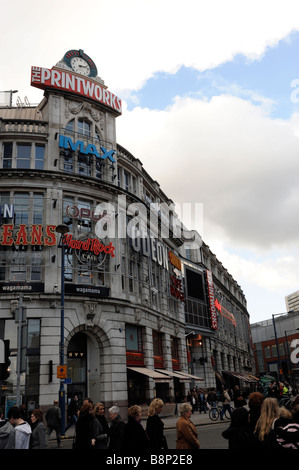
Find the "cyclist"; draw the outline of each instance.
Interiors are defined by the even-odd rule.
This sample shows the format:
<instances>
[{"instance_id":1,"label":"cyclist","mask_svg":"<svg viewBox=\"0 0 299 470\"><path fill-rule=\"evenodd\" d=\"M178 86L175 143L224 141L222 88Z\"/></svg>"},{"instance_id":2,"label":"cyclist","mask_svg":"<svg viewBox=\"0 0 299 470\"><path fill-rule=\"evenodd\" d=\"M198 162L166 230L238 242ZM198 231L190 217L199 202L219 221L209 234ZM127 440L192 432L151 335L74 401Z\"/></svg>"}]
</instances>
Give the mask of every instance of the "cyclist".
<instances>
[{"instance_id":1,"label":"cyclist","mask_svg":"<svg viewBox=\"0 0 299 470\"><path fill-rule=\"evenodd\" d=\"M223 402L223 406L220 415L220 420L223 420L223 415L227 409L229 413L231 417L232 413L230 405L230 400L231 400L230 396L228 392L228 387L225 387L223 394L224 401Z\"/></svg>"}]
</instances>

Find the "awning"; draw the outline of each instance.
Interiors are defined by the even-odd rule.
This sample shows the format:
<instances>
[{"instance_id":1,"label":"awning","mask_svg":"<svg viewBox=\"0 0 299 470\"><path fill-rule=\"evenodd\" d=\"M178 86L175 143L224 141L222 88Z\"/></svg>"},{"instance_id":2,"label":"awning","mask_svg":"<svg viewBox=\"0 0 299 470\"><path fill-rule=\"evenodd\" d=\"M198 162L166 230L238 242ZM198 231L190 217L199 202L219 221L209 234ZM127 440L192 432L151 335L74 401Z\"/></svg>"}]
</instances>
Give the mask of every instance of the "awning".
<instances>
[{"instance_id":1,"label":"awning","mask_svg":"<svg viewBox=\"0 0 299 470\"><path fill-rule=\"evenodd\" d=\"M177 374L178 374L183 377L185 377L189 379L189 383L191 380L198 381L204 381L204 379L197 376L192 375L184 372L178 371L177 370Z\"/></svg>"},{"instance_id":2,"label":"awning","mask_svg":"<svg viewBox=\"0 0 299 470\"><path fill-rule=\"evenodd\" d=\"M266 383L270 382L277 381L277 379L275 377L267 375L265 375L261 377L260 380L261 382Z\"/></svg>"},{"instance_id":3,"label":"awning","mask_svg":"<svg viewBox=\"0 0 299 470\"><path fill-rule=\"evenodd\" d=\"M228 371L224 371L222 372L228 375L232 376L238 379L243 381L253 383L251 382L255 382L258 380L252 377L246 376L240 373Z\"/></svg>"},{"instance_id":4,"label":"awning","mask_svg":"<svg viewBox=\"0 0 299 470\"><path fill-rule=\"evenodd\" d=\"M159 369L158 372L166 375L173 378L174 377L179 379L181 383L182 382L190 382L190 379L186 377L184 377L178 373L173 371L169 371L164 369Z\"/></svg>"},{"instance_id":5,"label":"awning","mask_svg":"<svg viewBox=\"0 0 299 470\"><path fill-rule=\"evenodd\" d=\"M168 377L163 374L159 373L154 370L149 369L144 367L127 367L127 369L131 370L138 373L145 375L155 380L155 382L170 382L171 379L168 375Z\"/></svg>"},{"instance_id":6,"label":"awning","mask_svg":"<svg viewBox=\"0 0 299 470\"><path fill-rule=\"evenodd\" d=\"M215 369L214 368L214 372L219 381L224 385L226 385L226 383L224 379L220 373Z\"/></svg>"}]
</instances>

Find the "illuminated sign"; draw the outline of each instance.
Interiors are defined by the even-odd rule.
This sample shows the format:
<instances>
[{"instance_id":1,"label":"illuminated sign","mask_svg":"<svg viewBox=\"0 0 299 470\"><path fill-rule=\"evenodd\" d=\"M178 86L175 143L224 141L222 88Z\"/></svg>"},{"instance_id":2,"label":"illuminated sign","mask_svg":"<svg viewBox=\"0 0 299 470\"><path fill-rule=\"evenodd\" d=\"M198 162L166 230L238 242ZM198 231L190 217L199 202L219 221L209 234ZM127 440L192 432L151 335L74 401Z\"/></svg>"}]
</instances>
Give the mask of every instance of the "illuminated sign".
<instances>
[{"instance_id":1,"label":"illuminated sign","mask_svg":"<svg viewBox=\"0 0 299 470\"><path fill-rule=\"evenodd\" d=\"M24 224L19 224L15 230L14 224L2 224L2 231L0 241L0 245L4 246L35 245L53 246L56 244L55 225L48 225L44 227L40 224L35 224L28 226Z\"/></svg>"},{"instance_id":2,"label":"illuminated sign","mask_svg":"<svg viewBox=\"0 0 299 470\"><path fill-rule=\"evenodd\" d=\"M215 301L215 306L220 313L230 321L236 328L236 321L234 315L232 314L221 305L217 299Z\"/></svg>"},{"instance_id":3,"label":"illuminated sign","mask_svg":"<svg viewBox=\"0 0 299 470\"><path fill-rule=\"evenodd\" d=\"M105 212L102 214L95 214L95 211L87 208L79 208L78 206L74 205L68 205L65 210L65 214L70 217L76 219L90 219L96 221L100 220L101 218L105 217L105 221L109 217L109 221L111 221L111 217Z\"/></svg>"},{"instance_id":4,"label":"illuminated sign","mask_svg":"<svg viewBox=\"0 0 299 470\"><path fill-rule=\"evenodd\" d=\"M116 162L113 157L116 151L112 150L108 151L102 145L100 148L103 153L104 154L100 154L95 145L89 143L84 149L85 141L78 140L74 143L71 138L63 135L59 135L59 148L70 149L73 151L79 150L81 154L90 155L95 155L97 158L104 159L108 158L112 163Z\"/></svg>"},{"instance_id":5,"label":"illuminated sign","mask_svg":"<svg viewBox=\"0 0 299 470\"><path fill-rule=\"evenodd\" d=\"M210 306L211 316L212 329L213 329L217 330L218 328L217 317L215 303L214 292L214 288L212 275L211 271L208 270L206 271L207 277L208 293Z\"/></svg>"},{"instance_id":6,"label":"illuminated sign","mask_svg":"<svg viewBox=\"0 0 299 470\"><path fill-rule=\"evenodd\" d=\"M61 90L71 92L76 94L93 100L98 104L102 104L108 107L114 111L119 115L122 113L122 104L120 99L101 85L96 80L53 68L49 69L40 67L31 67L31 85L38 88L43 89L49 88L57 90Z\"/></svg>"},{"instance_id":7,"label":"illuminated sign","mask_svg":"<svg viewBox=\"0 0 299 470\"><path fill-rule=\"evenodd\" d=\"M170 292L171 296L172 296L183 302L185 301L185 297L183 289L182 281L180 277L181 275L180 270L181 272L181 260L175 255L170 251L168 253L170 264L171 262L173 272L170 276Z\"/></svg>"},{"instance_id":8,"label":"illuminated sign","mask_svg":"<svg viewBox=\"0 0 299 470\"><path fill-rule=\"evenodd\" d=\"M71 234L65 235L63 240L64 244L68 247L76 250L80 250L92 252L97 256L102 253L109 254L113 257L115 257L114 252L115 248L112 244L112 242L105 246L99 239L93 238L94 239L88 238L85 240L77 240L73 239L72 235Z\"/></svg>"}]
</instances>

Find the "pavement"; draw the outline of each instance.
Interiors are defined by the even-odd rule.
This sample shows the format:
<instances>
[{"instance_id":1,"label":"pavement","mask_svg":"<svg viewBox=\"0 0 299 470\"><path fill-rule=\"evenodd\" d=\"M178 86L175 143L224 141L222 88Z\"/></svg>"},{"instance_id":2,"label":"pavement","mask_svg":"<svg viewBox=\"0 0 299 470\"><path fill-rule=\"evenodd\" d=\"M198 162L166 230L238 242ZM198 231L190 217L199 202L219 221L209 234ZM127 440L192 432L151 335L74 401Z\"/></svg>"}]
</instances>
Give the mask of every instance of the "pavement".
<instances>
[{"instance_id":1,"label":"pavement","mask_svg":"<svg viewBox=\"0 0 299 470\"><path fill-rule=\"evenodd\" d=\"M200 413L197 411L195 411L190 418L194 425L199 426L210 424L216 424L221 422L220 419L213 421L209 418L208 412L205 414L204 412ZM175 429L176 425L179 415L167 416L159 415L164 423L164 429ZM70 427L62 439L73 438L75 430L75 426ZM145 429L146 426L146 417L140 421ZM53 431L50 439L56 439L55 431L54 433ZM225 417L223 422L230 422Z\"/></svg>"}]
</instances>

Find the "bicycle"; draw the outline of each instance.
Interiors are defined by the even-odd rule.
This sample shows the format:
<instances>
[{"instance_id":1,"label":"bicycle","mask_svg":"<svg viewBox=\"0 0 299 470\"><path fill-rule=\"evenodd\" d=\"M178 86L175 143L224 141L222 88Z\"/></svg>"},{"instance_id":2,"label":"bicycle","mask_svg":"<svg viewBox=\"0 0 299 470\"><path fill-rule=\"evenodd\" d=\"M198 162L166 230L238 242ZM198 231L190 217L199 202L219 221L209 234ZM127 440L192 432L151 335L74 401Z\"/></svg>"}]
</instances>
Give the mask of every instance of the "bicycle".
<instances>
[{"instance_id":1,"label":"bicycle","mask_svg":"<svg viewBox=\"0 0 299 470\"><path fill-rule=\"evenodd\" d=\"M212 406L209 411L209 417L212 421L216 421L219 418L223 408L223 404L221 404L221 405L217 403L216 406ZM231 419L231 415L228 409L226 409L224 413L224 416L229 420ZM231 413L234 411L232 407L233 406L230 406L231 410Z\"/></svg>"}]
</instances>

